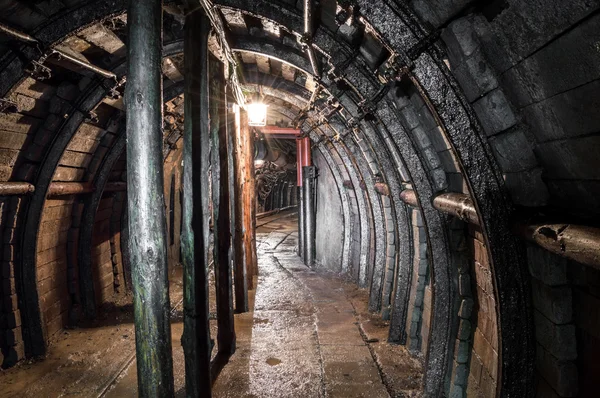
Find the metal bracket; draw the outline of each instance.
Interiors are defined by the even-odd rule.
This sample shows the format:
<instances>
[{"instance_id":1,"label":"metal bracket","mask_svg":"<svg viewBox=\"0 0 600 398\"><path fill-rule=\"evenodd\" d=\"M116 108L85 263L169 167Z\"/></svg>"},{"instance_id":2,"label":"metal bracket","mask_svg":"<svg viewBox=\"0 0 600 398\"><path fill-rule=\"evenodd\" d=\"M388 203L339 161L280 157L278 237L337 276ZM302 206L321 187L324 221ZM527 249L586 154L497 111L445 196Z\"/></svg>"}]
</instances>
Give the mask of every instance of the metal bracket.
<instances>
[{"instance_id":1,"label":"metal bracket","mask_svg":"<svg viewBox=\"0 0 600 398\"><path fill-rule=\"evenodd\" d=\"M18 107L16 102L5 98L0 98L0 113L14 113L19 112Z\"/></svg>"},{"instance_id":2,"label":"metal bracket","mask_svg":"<svg viewBox=\"0 0 600 398\"><path fill-rule=\"evenodd\" d=\"M52 73L51 69L42 64L48 56L44 56L38 61L32 60L28 67L24 71L30 75L30 76L36 80L41 81L49 79L52 77Z\"/></svg>"},{"instance_id":3,"label":"metal bracket","mask_svg":"<svg viewBox=\"0 0 600 398\"><path fill-rule=\"evenodd\" d=\"M409 73L413 66L412 60L405 54L394 53L379 69L378 74L379 80L383 83L388 83L392 81L400 80Z\"/></svg>"},{"instance_id":4,"label":"metal bracket","mask_svg":"<svg viewBox=\"0 0 600 398\"><path fill-rule=\"evenodd\" d=\"M410 60L414 60L418 58L421 54L428 50L439 38L441 34L441 29L436 29L418 42L412 47L405 52Z\"/></svg>"}]
</instances>

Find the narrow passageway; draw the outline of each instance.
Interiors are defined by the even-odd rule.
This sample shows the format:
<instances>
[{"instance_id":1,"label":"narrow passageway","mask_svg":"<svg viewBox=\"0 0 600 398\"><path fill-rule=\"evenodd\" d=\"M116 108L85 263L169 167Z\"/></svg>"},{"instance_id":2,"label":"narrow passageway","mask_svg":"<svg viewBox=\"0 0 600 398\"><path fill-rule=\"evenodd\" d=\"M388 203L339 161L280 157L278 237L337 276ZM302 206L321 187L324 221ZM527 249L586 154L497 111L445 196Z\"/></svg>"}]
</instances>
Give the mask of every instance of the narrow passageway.
<instances>
[{"instance_id":1,"label":"narrow passageway","mask_svg":"<svg viewBox=\"0 0 600 398\"><path fill-rule=\"evenodd\" d=\"M410 357L404 348L385 343L388 325L366 314L367 294L335 274L316 272L305 266L295 252L297 248L296 213L290 215L276 216L258 223L257 242L259 273L253 311L243 315L247 322L240 322L236 317L238 350L217 380L213 392L214 397L377 397L399 396L419 396L421 377L419 361Z\"/></svg>"}]
</instances>

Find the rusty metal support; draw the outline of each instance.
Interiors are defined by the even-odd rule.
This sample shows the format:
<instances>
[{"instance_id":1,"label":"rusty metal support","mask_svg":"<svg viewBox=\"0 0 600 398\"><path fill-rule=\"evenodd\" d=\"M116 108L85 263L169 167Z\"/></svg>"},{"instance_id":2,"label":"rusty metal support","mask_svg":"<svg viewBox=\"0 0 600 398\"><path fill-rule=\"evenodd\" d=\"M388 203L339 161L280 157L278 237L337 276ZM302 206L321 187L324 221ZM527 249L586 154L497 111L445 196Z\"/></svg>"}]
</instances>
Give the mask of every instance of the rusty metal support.
<instances>
[{"instance_id":1,"label":"rusty metal support","mask_svg":"<svg viewBox=\"0 0 600 398\"><path fill-rule=\"evenodd\" d=\"M138 380L138 393L140 397L174 396L171 337L167 247L167 231L164 201L163 152L163 114L161 61L162 57L162 0L147 0L143 2L130 2L128 13L128 78L125 94L127 136L128 182L129 246L132 271L134 315L136 342L136 356Z\"/></svg>"}]
</instances>

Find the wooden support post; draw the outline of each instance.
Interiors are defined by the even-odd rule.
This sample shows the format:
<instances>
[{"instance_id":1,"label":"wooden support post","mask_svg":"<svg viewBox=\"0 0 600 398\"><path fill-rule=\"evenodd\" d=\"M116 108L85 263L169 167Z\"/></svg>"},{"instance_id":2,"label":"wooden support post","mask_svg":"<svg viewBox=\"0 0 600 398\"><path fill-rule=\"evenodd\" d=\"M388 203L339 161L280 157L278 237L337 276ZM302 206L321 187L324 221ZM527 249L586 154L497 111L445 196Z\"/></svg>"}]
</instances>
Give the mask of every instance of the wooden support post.
<instances>
[{"instance_id":1,"label":"wooden support post","mask_svg":"<svg viewBox=\"0 0 600 398\"><path fill-rule=\"evenodd\" d=\"M233 150L234 172L234 216L235 220L234 251L234 265L235 307L237 313L248 312L248 297L247 268L245 263L244 228L243 210L244 204L243 190L244 184L244 167L243 163L244 153L242 139L242 122L246 123L247 119L242 120L242 110L237 108L235 114L233 141L234 146Z\"/></svg>"},{"instance_id":2,"label":"wooden support post","mask_svg":"<svg viewBox=\"0 0 600 398\"><path fill-rule=\"evenodd\" d=\"M250 235L249 240L249 246L252 269L252 275L254 276L258 275L258 263L256 245L256 215L257 211L256 188L256 179L254 162L255 146L254 134L252 130L249 129L248 140L248 145L249 149L247 162L248 166L248 185L247 189L249 214L249 221L248 230ZM254 279L252 285L254 288Z\"/></svg>"},{"instance_id":3,"label":"wooden support post","mask_svg":"<svg viewBox=\"0 0 600 398\"><path fill-rule=\"evenodd\" d=\"M254 276L254 263L252 251L252 234L253 222L251 218L252 213L251 208L251 197L249 193L251 186L251 168L252 156L250 138L250 129L248 123L248 116L246 110L241 110L240 119L240 156L242 176L241 196L242 206L242 230L244 253L244 263L246 267L246 283L249 290L254 288L253 278Z\"/></svg>"},{"instance_id":4,"label":"wooden support post","mask_svg":"<svg viewBox=\"0 0 600 398\"><path fill-rule=\"evenodd\" d=\"M230 190L228 153L227 106L224 70L223 64L214 57L210 57L211 92L210 92L211 151L213 155L212 170L212 177L214 245L213 253L215 274L218 333L218 358L217 365L224 365L235 350L235 338L232 287L230 250L231 244L230 221ZM217 369L213 368L213 379L217 374Z\"/></svg>"},{"instance_id":5,"label":"wooden support post","mask_svg":"<svg viewBox=\"0 0 600 398\"><path fill-rule=\"evenodd\" d=\"M209 114L208 36L211 24L201 8L186 15L184 31L185 76L184 123L184 147L183 160L184 168L183 223L181 241L184 271L184 329L182 340L185 358L186 390L186 397L211 397L211 381L210 368L211 346L209 324L208 287L207 267L208 263L209 205L209 170L210 160L209 147L210 143Z\"/></svg>"},{"instance_id":6,"label":"wooden support post","mask_svg":"<svg viewBox=\"0 0 600 398\"><path fill-rule=\"evenodd\" d=\"M131 1L128 13L128 70L125 96L127 136L129 229L131 233L129 241L132 269L138 387L139 397L174 396L171 341L166 229L166 218L164 202L163 159L163 135L162 131L163 115L161 58L162 54L162 0L149 0L142 2Z\"/></svg>"}]
</instances>

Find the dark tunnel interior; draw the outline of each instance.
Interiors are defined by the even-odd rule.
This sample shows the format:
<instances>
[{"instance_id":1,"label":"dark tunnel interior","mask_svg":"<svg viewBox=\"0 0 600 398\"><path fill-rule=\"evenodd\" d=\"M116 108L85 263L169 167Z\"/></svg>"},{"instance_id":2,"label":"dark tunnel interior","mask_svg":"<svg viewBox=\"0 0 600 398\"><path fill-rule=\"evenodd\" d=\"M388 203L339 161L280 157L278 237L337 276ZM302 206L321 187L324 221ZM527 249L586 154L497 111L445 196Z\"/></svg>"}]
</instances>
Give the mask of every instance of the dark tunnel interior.
<instances>
[{"instance_id":1,"label":"dark tunnel interior","mask_svg":"<svg viewBox=\"0 0 600 398\"><path fill-rule=\"evenodd\" d=\"M600 0L138 0L0 0L0 397L451 397L595 397L600 386L600 51Z\"/></svg>"}]
</instances>

